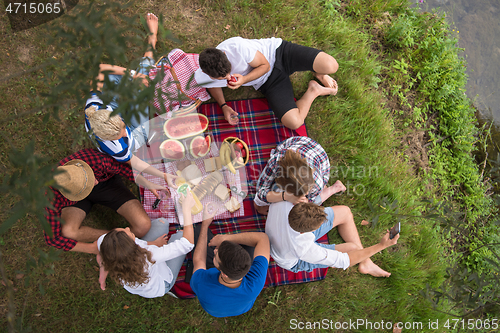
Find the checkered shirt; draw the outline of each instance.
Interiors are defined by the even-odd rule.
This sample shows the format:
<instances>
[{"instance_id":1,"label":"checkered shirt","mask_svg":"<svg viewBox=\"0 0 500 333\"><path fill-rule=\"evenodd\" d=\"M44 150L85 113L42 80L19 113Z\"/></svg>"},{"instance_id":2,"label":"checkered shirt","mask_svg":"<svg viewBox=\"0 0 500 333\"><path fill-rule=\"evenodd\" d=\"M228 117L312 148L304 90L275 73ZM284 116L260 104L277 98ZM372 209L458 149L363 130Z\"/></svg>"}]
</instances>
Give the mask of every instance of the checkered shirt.
<instances>
[{"instance_id":1,"label":"checkered shirt","mask_svg":"<svg viewBox=\"0 0 500 333\"><path fill-rule=\"evenodd\" d=\"M275 176L279 169L279 160L284 157L287 150L290 149L300 154L301 157L306 159L309 166L314 169L313 176L315 183L311 191L306 196L310 202L315 202L321 191L328 183L330 172L330 163L327 154L321 145L309 137L299 136L294 136L282 142L271 152L269 160L262 173L257 183L257 193L255 199L255 203L259 206L263 206L271 204L266 199L267 194L271 191L275 181Z\"/></svg>"},{"instance_id":2,"label":"checkered shirt","mask_svg":"<svg viewBox=\"0 0 500 333\"><path fill-rule=\"evenodd\" d=\"M102 182L107 180L116 175L120 175L134 182L133 172L129 165L124 164L117 161L110 156L93 149L83 149L60 161L58 165L61 166L71 160L79 159L85 162L91 167L98 182ZM49 207L45 207L46 213L46 217L51 227L53 235L50 238L44 231L44 236L45 240L48 245L68 251L72 249L78 241L62 236L61 214L61 210L66 207L74 205L76 201L71 201L65 197L56 189L50 187L54 195L52 204L53 208Z\"/></svg>"}]
</instances>

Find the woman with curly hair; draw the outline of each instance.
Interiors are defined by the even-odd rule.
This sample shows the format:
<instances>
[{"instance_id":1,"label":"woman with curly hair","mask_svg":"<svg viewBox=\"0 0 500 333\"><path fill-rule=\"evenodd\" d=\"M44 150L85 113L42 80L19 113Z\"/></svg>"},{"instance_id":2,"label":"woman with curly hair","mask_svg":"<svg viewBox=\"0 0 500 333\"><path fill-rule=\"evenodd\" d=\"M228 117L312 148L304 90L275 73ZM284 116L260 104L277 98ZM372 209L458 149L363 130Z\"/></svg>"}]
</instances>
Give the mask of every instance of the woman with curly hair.
<instances>
[{"instance_id":1,"label":"woman with curly hair","mask_svg":"<svg viewBox=\"0 0 500 333\"><path fill-rule=\"evenodd\" d=\"M102 236L97 241L101 271L100 282L104 290L106 273L115 281L123 286L129 292L147 298L162 297L173 287L185 257L194 247L194 233L192 223L191 209L194 205L194 198L190 192L183 200L182 209L184 216L184 229L171 236L167 244L167 236L169 225L162 219L152 220L152 226L149 232L141 239L136 238L129 228L117 228Z\"/></svg>"}]
</instances>

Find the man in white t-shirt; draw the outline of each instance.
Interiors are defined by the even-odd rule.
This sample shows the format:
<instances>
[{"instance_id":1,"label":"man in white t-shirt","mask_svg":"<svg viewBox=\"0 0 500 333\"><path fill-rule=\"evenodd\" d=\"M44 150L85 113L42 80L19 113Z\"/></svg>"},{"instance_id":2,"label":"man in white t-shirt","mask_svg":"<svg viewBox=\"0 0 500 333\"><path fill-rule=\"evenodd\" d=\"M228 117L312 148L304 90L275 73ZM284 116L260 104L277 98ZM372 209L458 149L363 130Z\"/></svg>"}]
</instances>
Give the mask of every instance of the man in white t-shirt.
<instances>
[{"instance_id":1,"label":"man in white t-shirt","mask_svg":"<svg viewBox=\"0 0 500 333\"><path fill-rule=\"evenodd\" d=\"M361 273L379 277L388 277L392 274L384 270L374 263L369 257L398 242L399 234L389 240L389 231L383 236L379 243L367 248L363 248L350 208L346 206L321 207L313 203L299 203L295 205L287 201L283 201L271 204L267 218L265 231L269 238L271 245L271 256L279 266L292 272L309 271L318 268L332 267L345 269L359 263L358 269ZM346 243L340 244L321 244L316 241L333 228L337 226L340 235Z\"/></svg>"},{"instance_id":2,"label":"man in white t-shirt","mask_svg":"<svg viewBox=\"0 0 500 333\"><path fill-rule=\"evenodd\" d=\"M215 48L209 48L201 52L199 58L200 68L195 73L195 81L206 88L221 107L226 120L233 125L238 124L238 115L231 107L227 105L221 88L226 86L231 89L236 89L242 86L252 86L263 93L266 97L272 110L284 125L291 129L298 129L303 123L315 98L324 95L335 95L338 89L336 81L328 75L335 73L338 68L337 61L331 56L317 49L291 43L278 38L256 39L246 39L239 37L234 37L224 41ZM313 80L309 82L308 90L296 103L294 99L293 90L289 75L297 71L313 71L316 78L320 81L322 85Z\"/></svg>"}]
</instances>

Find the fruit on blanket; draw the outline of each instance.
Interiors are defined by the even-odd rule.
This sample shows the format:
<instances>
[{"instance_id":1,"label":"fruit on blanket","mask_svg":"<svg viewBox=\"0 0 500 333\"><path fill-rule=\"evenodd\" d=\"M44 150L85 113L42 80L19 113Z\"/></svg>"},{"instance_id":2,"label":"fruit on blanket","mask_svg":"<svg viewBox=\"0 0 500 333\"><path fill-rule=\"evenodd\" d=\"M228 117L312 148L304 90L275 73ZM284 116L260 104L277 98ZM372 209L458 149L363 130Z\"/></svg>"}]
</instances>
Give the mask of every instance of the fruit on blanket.
<instances>
[{"instance_id":1,"label":"fruit on blanket","mask_svg":"<svg viewBox=\"0 0 500 333\"><path fill-rule=\"evenodd\" d=\"M167 137L171 139L183 139L201 134L207 129L209 123L208 119L205 115L197 113L171 118L165 122L164 127L164 131Z\"/></svg>"},{"instance_id":2,"label":"fruit on blanket","mask_svg":"<svg viewBox=\"0 0 500 333\"><path fill-rule=\"evenodd\" d=\"M223 166L224 165L234 174L236 174L236 171L232 163L231 158L231 150L230 145L229 143L224 141L221 146L220 151L220 155Z\"/></svg>"},{"instance_id":3,"label":"fruit on blanket","mask_svg":"<svg viewBox=\"0 0 500 333\"><path fill-rule=\"evenodd\" d=\"M159 148L161 153L162 157L166 159L177 160L181 159L185 157L185 150L184 146L180 141L173 139L168 139L161 143L161 144Z\"/></svg>"},{"instance_id":4,"label":"fruit on blanket","mask_svg":"<svg viewBox=\"0 0 500 333\"><path fill-rule=\"evenodd\" d=\"M243 157L247 156L246 155L246 151L244 145L239 141L238 140L235 144L237 145L235 146L238 146L240 150Z\"/></svg>"},{"instance_id":5,"label":"fruit on blanket","mask_svg":"<svg viewBox=\"0 0 500 333\"><path fill-rule=\"evenodd\" d=\"M190 148L189 150L191 154L194 158L198 158L206 156L210 150L211 138L210 136L205 137L201 136L197 136L191 140L190 144Z\"/></svg>"}]
</instances>

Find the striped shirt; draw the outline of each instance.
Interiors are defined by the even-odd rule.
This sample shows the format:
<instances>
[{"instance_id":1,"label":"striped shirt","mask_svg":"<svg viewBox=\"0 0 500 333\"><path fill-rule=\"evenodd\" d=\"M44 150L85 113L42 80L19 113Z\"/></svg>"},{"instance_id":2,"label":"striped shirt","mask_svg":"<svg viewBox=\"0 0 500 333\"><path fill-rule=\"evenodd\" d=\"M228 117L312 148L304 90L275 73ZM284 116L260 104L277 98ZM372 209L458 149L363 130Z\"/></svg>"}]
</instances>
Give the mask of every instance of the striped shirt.
<instances>
[{"instance_id":1,"label":"striped shirt","mask_svg":"<svg viewBox=\"0 0 500 333\"><path fill-rule=\"evenodd\" d=\"M95 133L90 137L97 143L99 151L108 154L118 161L123 163L127 162L131 159L132 155L133 148L136 143L134 138L132 135L130 128L127 125L126 128L127 136L121 138L117 140L103 140L98 137ZM104 105L103 101L99 98L95 92L91 92L91 96L86 102L85 110L91 106L95 106L99 109L105 109L113 112L113 108L109 105L105 106ZM91 126L88 120L87 115L85 115L85 128L87 132L91 132Z\"/></svg>"},{"instance_id":2,"label":"striped shirt","mask_svg":"<svg viewBox=\"0 0 500 333\"><path fill-rule=\"evenodd\" d=\"M330 163L327 154L321 145L309 137L297 136L288 139L280 143L276 148L271 151L270 157L268 162L261 174L257 183L256 190L257 192L254 201L257 206L265 206L270 204L266 198L267 194L271 191L275 182L275 177L278 172L280 167L278 162L283 158L287 150L292 150L300 154L301 157L306 159L308 164L313 170L314 186L306 196L310 202L316 202L317 198L322 190L328 183L330 175Z\"/></svg>"}]
</instances>

